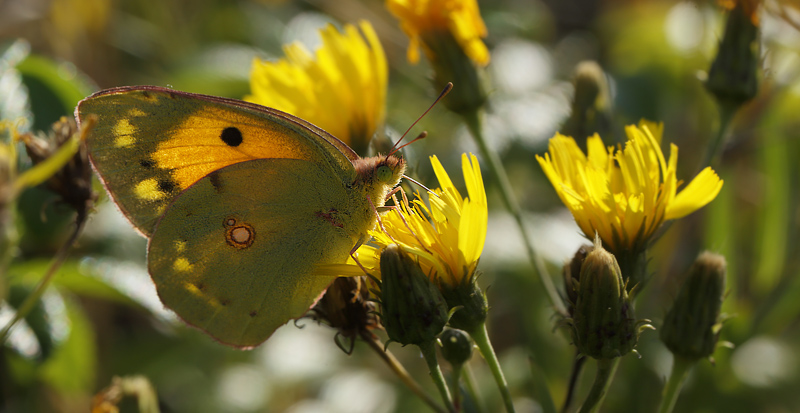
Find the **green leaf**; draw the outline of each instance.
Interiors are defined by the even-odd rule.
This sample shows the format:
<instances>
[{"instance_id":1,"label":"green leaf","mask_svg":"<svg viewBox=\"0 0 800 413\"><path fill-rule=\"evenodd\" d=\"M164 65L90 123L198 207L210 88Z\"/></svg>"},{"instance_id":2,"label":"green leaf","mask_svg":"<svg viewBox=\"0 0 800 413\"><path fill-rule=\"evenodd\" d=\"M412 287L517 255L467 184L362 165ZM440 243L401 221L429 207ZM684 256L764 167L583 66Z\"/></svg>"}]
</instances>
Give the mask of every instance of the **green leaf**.
<instances>
[{"instance_id":1,"label":"green leaf","mask_svg":"<svg viewBox=\"0 0 800 413\"><path fill-rule=\"evenodd\" d=\"M139 308L145 311L144 307L124 293L97 277L82 268L78 260L73 259L65 262L60 269L57 275L53 278L52 285L76 294L108 300ZM40 280L50 264L50 260L39 259L27 261L13 265L10 270L12 284L34 285Z\"/></svg>"},{"instance_id":2,"label":"green leaf","mask_svg":"<svg viewBox=\"0 0 800 413\"><path fill-rule=\"evenodd\" d=\"M63 116L72 116L74 108L79 100L91 93L92 88L82 74L78 72L74 65L68 62L55 62L42 56L30 55L15 67L22 76L23 82L28 89L31 108L34 115L34 130L49 130L51 123Z\"/></svg>"},{"instance_id":3,"label":"green leaf","mask_svg":"<svg viewBox=\"0 0 800 413\"><path fill-rule=\"evenodd\" d=\"M42 366L40 370L40 378L56 390L65 394L73 394L77 392L87 393L93 390L95 377L96 355L95 335L90 322L81 307L74 300L64 297L65 306L70 325L70 331L68 336L55 350L52 355Z\"/></svg>"},{"instance_id":4,"label":"green leaf","mask_svg":"<svg viewBox=\"0 0 800 413\"><path fill-rule=\"evenodd\" d=\"M25 317L24 320L33 332L39 344L40 352L39 358L44 361L49 357L55 345L55 341L53 336L49 318L41 300L38 300ZM11 285L9 289L8 303L17 310L23 302L33 291L33 286L23 285Z\"/></svg>"}]
</instances>

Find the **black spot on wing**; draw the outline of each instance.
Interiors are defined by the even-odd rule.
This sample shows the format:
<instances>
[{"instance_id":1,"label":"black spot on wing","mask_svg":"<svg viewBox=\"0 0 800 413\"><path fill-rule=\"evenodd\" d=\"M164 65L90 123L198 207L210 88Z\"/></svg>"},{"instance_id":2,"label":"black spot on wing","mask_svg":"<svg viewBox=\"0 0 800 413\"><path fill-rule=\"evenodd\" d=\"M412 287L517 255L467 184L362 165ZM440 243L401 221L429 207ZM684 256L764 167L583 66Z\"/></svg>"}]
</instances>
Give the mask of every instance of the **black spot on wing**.
<instances>
[{"instance_id":1,"label":"black spot on wing","mask_svg":"<svg viewBox=\"0 0 800 413\"><path fill-rule=\"evenodd\" d=\"M226 127L222 132L220 136L223 142L229 146L235 147L240 145L243 141L243 137L241 132L238 128L234 127Z\"/></svg>"},{"instance_id":2,"label":"black spot on wing","mask_svg":"<svg viewBox=\"0 0 800 413\"><path fill-rule=\"evenodd\" d=\"M142 159L138 161L140 165L141 166L145 168L150 169L155 167L155 161L154 161L151 159Z\"/></svg>"},{"instance_id":3,"label":"black spot on wing","mask_svg":"<svg viewBox=\"0 0 800 413\"><path fill-rule=\"evenodd\" d=\"M177 183L173 180L168 178L163 178L158 180L158 187L159 191L166 193L170 193L177 187Z\"/></svg>"}]
</instances>

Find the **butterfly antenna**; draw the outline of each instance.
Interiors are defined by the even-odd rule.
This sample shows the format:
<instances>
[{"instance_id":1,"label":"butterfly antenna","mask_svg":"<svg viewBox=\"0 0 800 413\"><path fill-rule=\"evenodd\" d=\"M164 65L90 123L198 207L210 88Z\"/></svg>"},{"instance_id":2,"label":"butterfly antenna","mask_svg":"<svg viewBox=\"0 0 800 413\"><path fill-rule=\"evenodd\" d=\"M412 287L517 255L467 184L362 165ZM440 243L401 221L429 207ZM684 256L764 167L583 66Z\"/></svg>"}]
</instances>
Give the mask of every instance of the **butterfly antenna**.
<instances>
[{"instance_id":1,"label":"butterfly antenna","mask_svg":"<svg viewBox=\"0 0 800 413\"><path fill-rule=\"evenodd\" d=\"M439 197L439 195L434 192L421 183L406 175L403 175L403 179L407 180L415 184L434 196Z\"/></svg>"},{"instance_id":2,"label":"butterfly antenna","mask_svg":"<svg viewBox=\"0 0 800 413\"><path fill-rule=\"evenodd\" d=\"M389 155L393 154L404 147L418 140L423 139L427 136L427 132L423 132L416 138L410 142L402 146L398 147L397 146L410 131L422 118L426 116L429 111L443 98L452 90L453 86L452 82L448 82L440 94L436 99L424 113L419 117L412 124L395 144L393 149L390 151Z\"/></svg>"}]
</instances>

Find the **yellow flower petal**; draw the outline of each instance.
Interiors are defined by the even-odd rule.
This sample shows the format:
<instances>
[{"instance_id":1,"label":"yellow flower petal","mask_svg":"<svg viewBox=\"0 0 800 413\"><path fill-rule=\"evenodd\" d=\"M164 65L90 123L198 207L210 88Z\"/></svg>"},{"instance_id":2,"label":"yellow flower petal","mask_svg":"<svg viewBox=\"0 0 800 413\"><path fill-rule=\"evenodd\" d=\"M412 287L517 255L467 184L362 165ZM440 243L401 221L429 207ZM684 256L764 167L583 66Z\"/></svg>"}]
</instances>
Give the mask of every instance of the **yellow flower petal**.
<instances>
[{"instance_id":1,"label":"yellow flower petal","mask_svg":"<svg viewBox=\"0 0 800 413\"><path fill-rule=\"evenodd\" d=\"M490 58L488 50L482 39L487 36L487 30L479 11L477 0L386 0L386 8L400 20L402 29L410 39L409 47L407 53L409 62L417 63L419 59L419 47L424 46L429 59L433 60L436 56L431 56L433 48L424 44L426 36L440 36L444 33L450 33L467 56L478 65L485 66L489 63Z\"/></svg>"},{"instance_id":2,"label":"yellow flower petal","mask_svg":"<svg viewBox=\"0 0 800 413\"><path fill-rule=\"evenodd\" d=\"M320 31L322 45L313 55L301 43L294 43L284 47L285 58L272 62L254 60L251 76L251 95L245 96L246 100L281 110L307 120L332 134L358 151L363 151L375 132L384 123L388 71L386 57L372 26L363 20L358 27L345 24L342 33L331 24Z\"/></svg>"},{"instance_id":3,"label":"yellow flower petal","mask_svg":"<svg viewBox=\"0 0 800 413\"><path fill-rule=\"evenodd\" d=\"M402 204L395 209L381 216L381 221L386 232L379 228L371 232L374 246L366 245L358 249L359 261L373 273L379 274L378 251L390 244L395 244L408 253L414 255L423 271L442 282L453 285L460 283L467 277L472 276L484 247L488 220L488 205L479 165L476 156L463 154L462 167L469 197L462 198L437 158L432 156L431 161L441 187L431 190L427 204L418 198L408 205Z\"/></svg>"},{"instance_id":4,"label":"yellow flower petal","mask_svg":"<svg viewBox=\"0 0 800 413\"><path fill-rule=\"evenodd\" d=\"M699 209L712 201L718 194L722 188L723 182L715 172L710 167L706 167L680 192L670 204L666 211L666 219L676 219L681 218Z\"/></svg>"},{"instance_id":5,"label":"yellow flower petal","mask_svg":"<svg viewBox=\"0 0 800 413\"><path fill-rule=\"evenodd\" d=\"M625 128L628 139L623 148L605 148L597 135L590 137L587 142L588 158L579 148L572 138L557 134L549 142L549 153L536 157L545 174L585 235L591 240L596 232L612 252L643 248L663 221L683 217L705 205L715 198L722 186L722 182L710 168L706 168L681 192L676 194L679 183L676 177L678 148L671 143L669 161L666 160L660 146L664 124L642 121L639 126L631 125Z\"/></svg>"}]
</instances>

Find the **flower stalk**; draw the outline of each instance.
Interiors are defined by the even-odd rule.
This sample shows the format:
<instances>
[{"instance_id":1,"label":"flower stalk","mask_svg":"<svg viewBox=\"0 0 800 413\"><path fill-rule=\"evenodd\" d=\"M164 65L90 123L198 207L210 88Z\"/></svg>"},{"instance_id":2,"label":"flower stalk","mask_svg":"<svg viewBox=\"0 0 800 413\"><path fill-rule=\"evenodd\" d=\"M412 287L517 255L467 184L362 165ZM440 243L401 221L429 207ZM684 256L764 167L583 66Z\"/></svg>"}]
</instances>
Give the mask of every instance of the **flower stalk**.
<instances>
[{"instance_id":1,"label":"flower stalk","mask_svg":"<svg viewBox=\"0 0 800 413\"><path fill-rule=\"evenodd\" d=\"M476 388L474 377L472 370L469 363L465 363L464 367L461 371L461 381L462 379L467 393L470 397L472 401L474 409L478 413L482 413L485 411L484 404L481 397Z\"/></svg>"},{"instance_id":2,"label":"flower stalk","mask_svg":"<svg viewBox=\"0 0 800 413\"><path fill-rule=\"evenodd\" d=\"M520 230L528 257L549 300L558 313L566 315L566 310L557 292L550 275L545 266L544 261L535 248L531 239L525 228L520 208L514 196L510 181L499 157L496 152L489 148L482 131L482 123L479 111L475 110L469 112L461 113L462 117L483 156L488 162L488 167L498 183L504 204L511 214Z\"/></svg>"},{"instance_id":3,"label":"flower stalk","mask_svg":"<svg viewBox=\"0 0 800 413\"><path fill-rule=\"evenodd\" d=\"M719 125L716 133L706 148L702 162L699 169L709 166L714 167L718 165L721 158L723 148L728 129L734 116L739 109L739 105L731 104L727 102L718 101L718 108L720 117L719 121Z\"/></svg>"},{"instance_id":4,"label":"flower stalk","mask_svg":"<svg viewBox=\"0 0 800 413\"><path fill-rule=\"evenodd\" d=\"M597 359L597 371L593 385L586 399L578 412L581 413L591 413L598 412L607 393L615 374L621 358L617 357L612 359Z\"/></svg>"},{"instance_id":5,"label":"flower stalk","mask_svg":"<svg viewBox=\"0 0 800 413\"><path fill-rule=\"evenodd\" d=\"M387 365L398 378L416 395L431 408L434 412L441 413L448 411L442 407L414 380L400 362L395 358L393 354L386 349L376 336L366 331L362 331L362 338L369 346Z\"/></svg>"},{"instance_id":6,"label":"flower stalk","mask_svg":"<svg viewBox=\"0 0 800 413\"><path fill-rule=\"evenodd\" d=\"M480 327L468 332L471 336L488 366L499 389L507 412L511 413L515 411L509 388L490 340L488 334L485 324Z\"/></svg>"},{"instance_id":7,"label":"flower stalk","mask_svg":"<svg viewBox=\"0 0 800 413\"><path fill-rule=\"evenodd\" d=\"M429 369L430 374L441 396L449 411L454 412L456 411L453 403L453 400L438 362L435 351L434 341L429 342L418 345Z\"/></svg>"},{"instance_id":8,"label":"flower stalk","mask_svg":"<svg viewBox=\"0 0 800 413\"><path fill-rule=\"evenodd\" d=\"M661 413L668 413L672 412L685 379L693 366L697 362L678 356L674 356L672 371L663 391L661 403L658 412Z\"/></svg>"}]
</instances>

